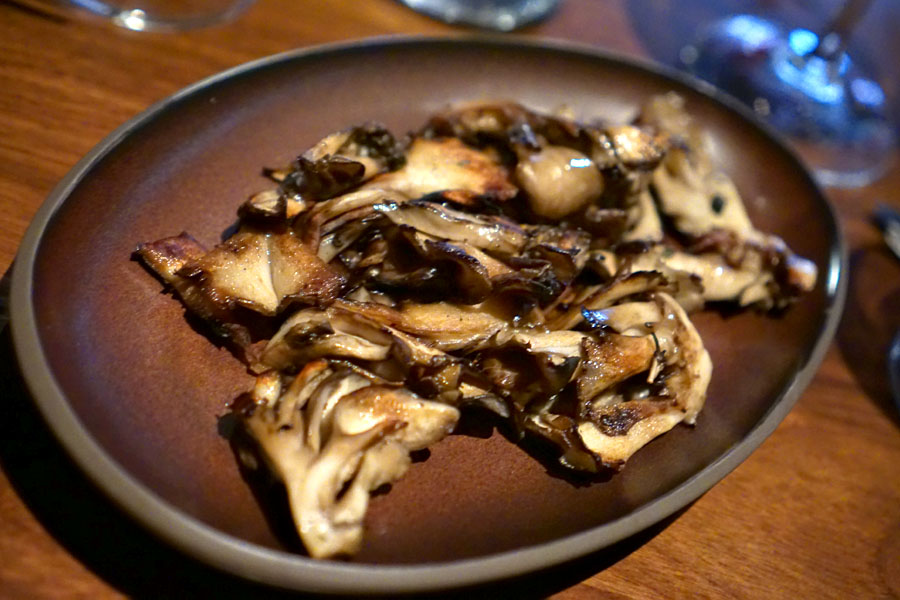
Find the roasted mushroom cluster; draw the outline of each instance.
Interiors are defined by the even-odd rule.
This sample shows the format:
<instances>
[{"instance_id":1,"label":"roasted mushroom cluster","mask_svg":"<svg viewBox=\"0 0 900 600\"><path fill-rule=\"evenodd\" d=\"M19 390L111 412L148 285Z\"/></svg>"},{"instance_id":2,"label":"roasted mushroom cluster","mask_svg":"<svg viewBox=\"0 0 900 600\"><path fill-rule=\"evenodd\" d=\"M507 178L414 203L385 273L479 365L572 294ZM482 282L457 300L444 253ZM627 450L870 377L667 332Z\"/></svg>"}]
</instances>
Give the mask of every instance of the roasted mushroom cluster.
<instances>
[{"instance_id":1,"label":"roasted mushroom cluster","mask_svg":"<svg viewBox=\"0 0 900 600\"><path fill-rule=\"evenodd\" d=\"M815 284L814 264L792 253L780 239L754 229L732 180L716 167L703 135L684 110L682 98L671 94L650 99L631 124L583 123L567 116L543 114L507 102L456 106L432 117L419 131L398 139L380 125L368 124L330 135L283 168L264 171L277 185L250 198L240 207L237 231L222 244L207 250L187 234L139 245L137 253L209 327L212 334L226 340L258 378L255 387L231 406L251 443L239 453L246 468L264 468L284 484L297 531L311 556L320 558L351 554L359 549L370 491L400 478L410 465L410 454L450 435L461 418L495 418L511 439L543 442L552 461L574 471L593 473L617 470L641 447L679 423L693 424L702 407L711 374L711 361L688 314L716 301L767 311L783 309Z\"/></svg>"}]
</instances>

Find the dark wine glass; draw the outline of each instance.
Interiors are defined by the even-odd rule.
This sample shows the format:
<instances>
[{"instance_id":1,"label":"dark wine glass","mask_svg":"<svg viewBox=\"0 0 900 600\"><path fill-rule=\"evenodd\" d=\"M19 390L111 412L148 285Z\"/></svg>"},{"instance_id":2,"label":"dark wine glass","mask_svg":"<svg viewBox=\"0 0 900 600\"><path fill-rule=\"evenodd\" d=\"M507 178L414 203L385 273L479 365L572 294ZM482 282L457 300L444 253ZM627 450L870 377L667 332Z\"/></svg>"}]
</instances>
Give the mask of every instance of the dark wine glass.
<instances>
[{"instance_id":1,"label":"dark wine glass","mask_svg":"<svg viewBox=\"0 0 900 600\"><path fill-rule=\"evenodd\" d=\"M801 27L788 27L771 18L753 14L735 14L715 22L703 30L697 41L682 48L680 58L683 67L745 103L789 140L825 186L854 187L866 185L884 173L894 156L897 142L896 124L890 113L883 88L860 67L847 52L847 43L872 0L850 0L845 2L827 28L821 34Z\"/></svg>"}]
</instances>

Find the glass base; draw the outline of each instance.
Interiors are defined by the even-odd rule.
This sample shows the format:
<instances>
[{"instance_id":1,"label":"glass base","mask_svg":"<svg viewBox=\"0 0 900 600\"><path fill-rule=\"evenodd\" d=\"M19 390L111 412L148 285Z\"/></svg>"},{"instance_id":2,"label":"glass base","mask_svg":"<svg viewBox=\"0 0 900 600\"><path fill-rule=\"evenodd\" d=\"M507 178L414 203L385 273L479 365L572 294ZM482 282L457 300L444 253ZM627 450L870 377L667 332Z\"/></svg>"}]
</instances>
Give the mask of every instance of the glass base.
<instances>
[{"instance_id":1,"label":"glass base","mask_svg":"<svg viewBox=\"0 0 900 600\"><path fill-rule=\"evenodd\" d=\"M841 188L859 188L870 184L882 177L898 160L898 153L895 147L896 137L886 128L882 133L891 137L869 147L855 149L839 144L810 143L798 138L785 139L811 170L816 180L823 186Z\"/></svg>"},{"instance_id":2,"label":"glass base","mask_svg":"<svg viewBox=\"0 0 900 600\"><path fill-rule=\"evenodd\" d=\"M487 29L508 32L544 19L551 14L558 4L558 0L399 0L403 4L416 11L447 23L467 25Z\"/></svg>"},{"instance_id":3,"label":"glass base","mask_svg":"<svg viewBox=\"0 0 900 600\"><path fill-rule=\"evenodd\" d=\"M196 1L168 0L126 0L122 1L84 0L68 0L73 5L109 20L120 27L135 31L179 31L202 28L234 20L252 4L255 0L204 0Z\"/></svg>"}]
</instances>

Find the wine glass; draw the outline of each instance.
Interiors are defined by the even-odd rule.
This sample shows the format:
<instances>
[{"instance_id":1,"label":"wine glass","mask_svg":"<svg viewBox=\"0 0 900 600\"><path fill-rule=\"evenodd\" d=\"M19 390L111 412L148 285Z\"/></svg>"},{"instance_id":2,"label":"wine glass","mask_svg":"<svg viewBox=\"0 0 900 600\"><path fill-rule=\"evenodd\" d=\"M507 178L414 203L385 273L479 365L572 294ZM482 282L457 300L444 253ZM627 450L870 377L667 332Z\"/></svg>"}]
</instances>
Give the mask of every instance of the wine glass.
<instances>
[{"instance_id":1,"label":"wine glass","mask_svg":"<svg viewBox=\"0 0 900 600\"><path fill-rule=\"evenodd\" d=\"M499 31L508 32L543 19L550 15L556 7L558 0L399 0L408 7L436 19L452 24L458 24Z\"/></svg>"},{"instance_id":2,"label":"wine glass","mask_svg":"<svg viewBox=\"0 0 900 600\"><path fill-rule=\"evenodd\" d=\"M785 26L772 19L753 14L736 14L717 21L703 31L697 41L682 48L679 57L682 67L747 104L761 117L786 136L823 185L842 187L865 186L885 172L895 154L897 139L896 125L888 108L885 92L876 80L863 71L847 53L847 42L872 0L847 0L822 34L803 28Z\"/></svg>"},{"instance_id":3,"label":"wine glass","mask_svg":"<svg viewBox=\"0 0 900 600\"><path fill-rule=\"evenodd\" d=\"M199 28L226 22L234 19L246 10L255 0L67 0L69 4L111 21L115 24L134 31L179 31Z\"/></svg>"}]
</instances>

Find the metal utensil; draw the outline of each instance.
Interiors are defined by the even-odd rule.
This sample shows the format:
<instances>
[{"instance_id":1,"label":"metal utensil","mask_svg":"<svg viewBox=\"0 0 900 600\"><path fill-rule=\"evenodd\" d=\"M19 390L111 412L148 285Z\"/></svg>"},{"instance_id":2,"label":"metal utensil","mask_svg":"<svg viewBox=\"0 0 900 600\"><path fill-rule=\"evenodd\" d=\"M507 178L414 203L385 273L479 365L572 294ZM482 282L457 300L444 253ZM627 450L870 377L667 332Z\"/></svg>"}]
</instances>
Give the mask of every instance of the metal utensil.
<instances>
[{"instance_id":1,"label":"metal utensil","mask_svg":"<svg viewBox=\"0 0 900 600\"><path fill-rule=\"evenodd\" d=\"M887 357L887 362L888 380L891 388L893 399L898 411L900 411L900 330L895 335L890 345Z\"/></svg>"},{"instance_id":2,"label":"metal utensil","mask_svg":"<svg viewBox=\"0 0 900 600\"><path fill-rule=\"evenodd\" d=\"M875 210L873 214L874 219L882 231L885 242L899 260L900 258L900 212L890 207L883 205L879 205Z\"/></svg>"}]
</instances>

